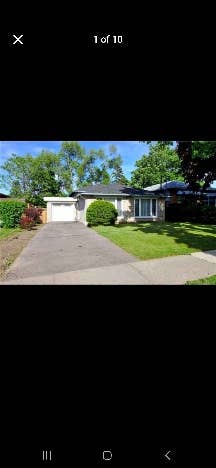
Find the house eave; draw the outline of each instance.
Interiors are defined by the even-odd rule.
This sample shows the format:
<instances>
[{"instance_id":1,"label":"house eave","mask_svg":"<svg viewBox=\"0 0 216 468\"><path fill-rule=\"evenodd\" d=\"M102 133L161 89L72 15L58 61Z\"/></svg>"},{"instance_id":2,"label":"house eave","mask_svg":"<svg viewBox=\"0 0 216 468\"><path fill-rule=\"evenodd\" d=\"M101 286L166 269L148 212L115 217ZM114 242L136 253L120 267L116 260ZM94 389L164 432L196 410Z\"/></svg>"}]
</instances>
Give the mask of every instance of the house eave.
<instances>
[{"instance_id":1,"label":"house eave","mask_svg":"<svg viewBox=\"0 0 216 468\"><path fill-rule=\"evenodd\" d=\"M77 200L76 198L68 197L44 197L43 200L49 202L76 202Z\"/></svg>"},{"instance_id":2,"label":"house eave","mask_svg":"<svg viewBox=\"0 0 216 468\"><path fill-rule=\"evenodd\" d=\"M159 195L157 194L152 193L144 194L130 194L112 193L98 193L80 192L74 192L78 195L76 196L84 196L82 195L89 196L87 195L94 196L102 196L113 197L111 196L130 198L135 198L139 197L139 198L143 197L147 197L147 198L151 196L155 198L159 198Z\"/></svg>"}]
</instances>

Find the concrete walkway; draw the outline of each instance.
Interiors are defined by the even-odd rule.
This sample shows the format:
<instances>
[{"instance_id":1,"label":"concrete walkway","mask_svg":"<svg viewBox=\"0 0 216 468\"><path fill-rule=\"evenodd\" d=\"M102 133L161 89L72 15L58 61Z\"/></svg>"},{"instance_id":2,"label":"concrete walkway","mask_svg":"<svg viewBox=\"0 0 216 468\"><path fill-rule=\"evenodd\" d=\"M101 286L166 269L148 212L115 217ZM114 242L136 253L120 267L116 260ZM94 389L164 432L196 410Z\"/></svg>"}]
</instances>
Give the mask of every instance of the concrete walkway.
<instances>
[{"instance_id":1,"label":"concrete walkway","mask_svg":"<svg viewBox=\"0 0 216 468\"><path fill-rule=\"evenodd\" d=\"M147 285L172 285L185 284L186 281L203 278L209 275L216 275L216 251L202 252L197 252L191 255L183 255L145 261L140 261L94 231L79 223L51 223L44 226L35 236L7 272L7 277L1 284L45 285L54 284L67 284L74 285L87 284L98 285L103 284L130 285L134 284Z\"/></svg>"}]
</instances>

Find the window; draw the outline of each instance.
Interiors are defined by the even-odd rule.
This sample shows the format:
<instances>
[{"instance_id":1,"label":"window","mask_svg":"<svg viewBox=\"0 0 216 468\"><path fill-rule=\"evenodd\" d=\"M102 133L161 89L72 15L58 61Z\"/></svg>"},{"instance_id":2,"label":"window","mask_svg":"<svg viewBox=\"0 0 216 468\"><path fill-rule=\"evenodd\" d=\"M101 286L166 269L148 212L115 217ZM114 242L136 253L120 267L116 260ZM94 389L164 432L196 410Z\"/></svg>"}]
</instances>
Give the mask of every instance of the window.
<instances>
[{"instance_id":1,"label":"window","mask_svg":"<svg viewBox=\"0 0 216 468\"><path fill-rule=\"evenodd\" d=\"M151 216L151 212L150 201L152 200L142 199L141 200L141 211L140 216L143 217Z\"/></svg>"},{"instance_id":2,"label":"window","mask_svg":"<svg viewBox=\"0 0 216 468\"><path fill-rule=\"evenodd\" d=\"M139 199L135 199L135 217L139 217Z\"/></svg>"},{"instance_id":3,"label":"window","mask_svg":"<svg viewBox=\"0 0 216 468\"><path fill-rule=\"evenodd\" d=\"M156 216L156 199L152 199L152 216Z\"/></svg>"},{"instance_id":4,"label":"window","mask_svg":"<svg viewBox=\"0 0 216 468\"><path fill-rule=\"evenodd\" d=\"M135 199L135 217L156 217L157 215L157 203L156 199Z\"/></svg>"}]
</instances>

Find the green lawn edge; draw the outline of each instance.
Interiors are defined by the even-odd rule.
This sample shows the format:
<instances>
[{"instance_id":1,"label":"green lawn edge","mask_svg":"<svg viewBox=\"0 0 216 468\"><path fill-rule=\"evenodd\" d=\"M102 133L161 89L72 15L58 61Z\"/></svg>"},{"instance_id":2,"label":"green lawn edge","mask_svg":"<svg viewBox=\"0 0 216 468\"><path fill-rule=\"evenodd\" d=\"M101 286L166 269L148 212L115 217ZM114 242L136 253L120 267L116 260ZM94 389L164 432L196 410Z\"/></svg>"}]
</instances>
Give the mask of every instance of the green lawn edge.
<instances>
[{"instance_id":1,"label":"green lawn edge","mask_svg":"<svg viewBox=\"0 0 216 468\"><path fill-rule=\"evenodd\" d=\"M130 254L142 260L148 260L157 258L161 258L178 255L187 255L199 251L216 250L216 225L206 225L195 223L173 223L169 222L157 223L148 222L150 223L132 223L110 226L105 226L101 225L92 227L97 233L107 238L114 243Z\"/></svg>"},{"instance_id":2,"label":"green lawn edge","mask_svg":"<svg viewBox=\"0 0 216 468\"><path fill-rule=\"evenodd\" d=\"M213 276L209 276L209 277L197 280L191 281L186 282L186 285L216 285L216 275L211 275Z\"/></svg>"},{"instance_id":3,"label":"green lawn edge","mask_svg":"<svg viewBox=\"0 0 216 468\"><path fill-rule=\"evenodd\" d=\"M17 228L0 228L0 240L6 239L9 238L15 234L16 234L22 231L23 230L19 227L15 227Z\"/></svg>"}]
</instances>

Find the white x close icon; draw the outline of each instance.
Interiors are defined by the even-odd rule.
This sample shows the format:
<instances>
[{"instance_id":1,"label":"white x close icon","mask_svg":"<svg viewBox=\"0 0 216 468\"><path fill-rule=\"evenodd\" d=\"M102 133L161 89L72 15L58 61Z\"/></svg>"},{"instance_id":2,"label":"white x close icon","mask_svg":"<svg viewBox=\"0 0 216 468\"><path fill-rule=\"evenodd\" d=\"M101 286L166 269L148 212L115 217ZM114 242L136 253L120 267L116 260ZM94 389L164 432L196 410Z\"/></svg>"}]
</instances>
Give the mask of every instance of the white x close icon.
<instances>
[{"instance_id":1,"label":"white x close icon","mask_svg":"<svg viewBox=\"0 0 216 468\"><path fill-rule=\"evenodd\" d=\"M20 40L23 36L23 34L18 37L14 34L13 35L13 36L16 40L12 43L15 44L18 42L23 45L23 42Z\"/></svg>"}]
</instances>

